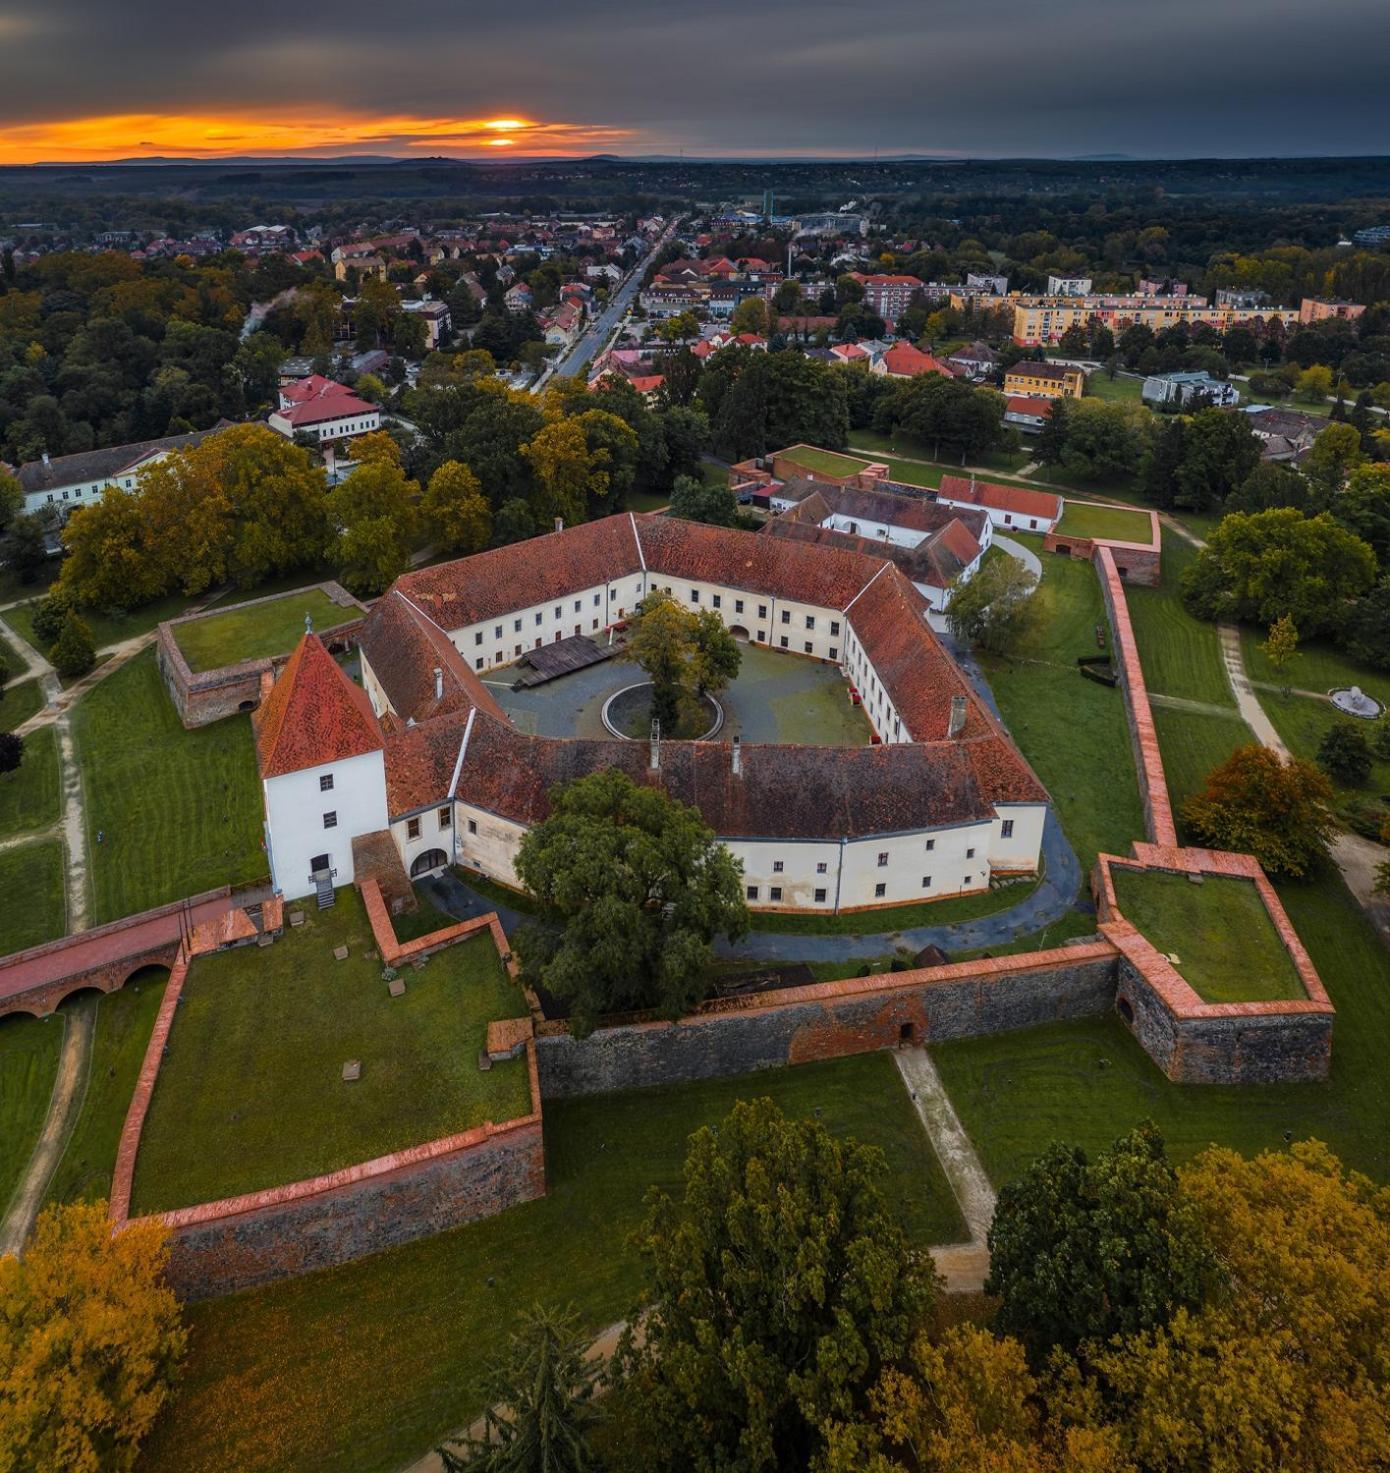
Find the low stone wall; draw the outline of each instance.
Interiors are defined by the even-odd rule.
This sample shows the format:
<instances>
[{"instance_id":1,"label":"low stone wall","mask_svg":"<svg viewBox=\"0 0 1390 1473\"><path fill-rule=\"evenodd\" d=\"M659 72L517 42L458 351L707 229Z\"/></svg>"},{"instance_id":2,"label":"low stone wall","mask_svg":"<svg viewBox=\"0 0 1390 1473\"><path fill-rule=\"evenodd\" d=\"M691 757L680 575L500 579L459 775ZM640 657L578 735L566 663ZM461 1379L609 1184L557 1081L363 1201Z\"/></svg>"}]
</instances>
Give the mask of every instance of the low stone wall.
<instances>
[{"instance_id":1,"label":"low stone wall","mask_svg":"<svg viewBox=\"0 0 1390 1473\"><path fill-rule=\"evenodd\" d=\"M1069 535L1065 530L1052 530L1044 535L1044 551L1056 554L1066 553L1074 558L1096 561L1098 554L1103 548L1111 553L1118 574L1126 581L1155 588L1161 583L1161 530L1156 512L1148 511L1151 537L1147 543L1128 542L1120 540ZM1077 502L1083 505L1093 505L1107 509L1106 504Z\"/></svg>"},{"instance_id":2,"label":"low stone wall","mask_svg":"<svg viewBox=\"0 0 1390 1473\"><path fill-rule=\"evenodd\" d=\"M249 712L261 703L263 674L274 675L289 657L290 650L280 657L254 659L194 674L177 643L178 626L196 620L283 599L286 595L282 593L224 606L217 606L199 613L160 623L156 645L157 663L182 724L190 730L234 714ZM320 635L326 647L336 654L352 648L366 613L365 607L337 583L330 581L314 586L340 607L354 611L358 616Z\"/></svg>"},{"instance_id":3,"label":"low stone wall","mask_svg":"<svg viewBox=\"0 0 1390 1473\"><path fill-rule=\"evenodd\" d=\"M1094 562L1112 633L1112 658L1126 698L1127 714L1148 838L1156 844L1174 846L1178 841L1161 754L1136 641L1123 588L1109 547L1101 546Z\"/></svg>"},{"instance_id":4,"label":"low stone wall","mask_svg":"<svg viewBox=\"0 0 1390 1473\"><path fill-rule=\"evenodd\" d=\"M539 1026L535 1043L542 1097L559 1098L736 1074L918 1043L981 1035L1101 1014L1114 1004L1118 952L1109 942L1102 940L1028 955L991 959L781 990L709 1005L677 1022L637 1022L603 1027L579 1041L560 1023Z\"/></svg>"},{"instance_id":5,"label":"low stone wall","mask_svg":"<svg viewBox=\"0 0 1390 1473\"><path fill-rule=\"evenodd\" d=\"M177 1293L188 1301L229 1293L346 1262L483 1218L546 1194L542 1119L539 1111L499 1126L487 1124L471 1131L295 1185L161 1215L173 1234L169 1278Z\"/></svg>"}]
</instances>

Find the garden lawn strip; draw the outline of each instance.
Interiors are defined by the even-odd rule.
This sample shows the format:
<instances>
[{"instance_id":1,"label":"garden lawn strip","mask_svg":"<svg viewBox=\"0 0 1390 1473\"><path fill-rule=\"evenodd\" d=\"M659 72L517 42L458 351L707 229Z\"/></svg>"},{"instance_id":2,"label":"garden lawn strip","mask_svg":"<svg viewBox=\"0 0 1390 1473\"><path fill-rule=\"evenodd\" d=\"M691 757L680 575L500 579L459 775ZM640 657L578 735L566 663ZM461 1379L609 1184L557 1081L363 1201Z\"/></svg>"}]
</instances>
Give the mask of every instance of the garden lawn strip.
<instances>
[{"instance_id":1,"label":"garden lawn strip","mask_svg":"<svg viewBox=\"0 0 1390 1473\"><path fill-rule=\"evenodd\" d=\"M1148 691L1234 708L1234 697L1224 668L1216 625L1192 617L1181 604L1180 578L1198 555L1198 550L1169 529L1163 529L1162 582L1158 589L1128 583L1125 592Z\"/></svg>"},{"instance_id":2,"label":"garden lawn strip","mask_svg":"<svg viewBox=\"0 0 1390 1473\"><path fill-rule=\"evenodd\" d=\"M48 1112L63 1039L64 1023L58 1015L39 1020L22 1014L0 1018L0 1221L4 1218L10 1200L25 1171Z\"/></svg>"},{"instance_id":3,"label":"garden lawn strip","mask_svg":"<svg viewBox=\"0 0 1390 1473\"><path fill-rule=\"evenodd\" d=\"M50 837L0 850L0 957L62 937L66 933L65 861L62 842Z\"/></svg>"},{"instance_id":4,"label":"garden lawn strip","mask_svg":"<svg viewBox=\"0 0 1390 1473\"><path fill-rule=\"evenodd\" d=\"M61 805L57 736L53 726L43 726L25 737L22 761L18 769L0 774L0 839L51 826L60 817Z\"/></svg>"}]
</instances>

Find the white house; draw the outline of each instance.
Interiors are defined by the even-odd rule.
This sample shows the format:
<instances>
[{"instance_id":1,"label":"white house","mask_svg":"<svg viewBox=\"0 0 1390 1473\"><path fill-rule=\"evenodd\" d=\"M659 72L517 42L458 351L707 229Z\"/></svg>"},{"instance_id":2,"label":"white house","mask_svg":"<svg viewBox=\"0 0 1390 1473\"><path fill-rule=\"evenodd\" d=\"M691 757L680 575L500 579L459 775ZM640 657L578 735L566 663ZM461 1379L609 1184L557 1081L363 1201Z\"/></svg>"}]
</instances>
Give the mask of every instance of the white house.
<instances>
[{"instance_id":1,"label":"white house","mask_svg":"<svg viewBox=\"0 0 1390 1473\"><path fill-rule=\"evenodd\" d=\"M314 435L320 443L353 438L379 429L382 424L378 407L360 398L344 385L315 374L305 379L279 387L280 408L268 417L268 426L291 439L298 431Z\"/></svg>"},{"instance_id":2,"label":"white house","mask_svg":"<svg viewBox=\"0 0 1390 1473\"><path fill-rule=\"evenodd\" d=\"M1240 404L1240 394L1236 385L1213 377L1205 371L1186 371L1146 376L1141 392L1143 401L1148 404L1185 406L1199 400L1216 407L1228 408Z\"/></svg>"}]
</instances>

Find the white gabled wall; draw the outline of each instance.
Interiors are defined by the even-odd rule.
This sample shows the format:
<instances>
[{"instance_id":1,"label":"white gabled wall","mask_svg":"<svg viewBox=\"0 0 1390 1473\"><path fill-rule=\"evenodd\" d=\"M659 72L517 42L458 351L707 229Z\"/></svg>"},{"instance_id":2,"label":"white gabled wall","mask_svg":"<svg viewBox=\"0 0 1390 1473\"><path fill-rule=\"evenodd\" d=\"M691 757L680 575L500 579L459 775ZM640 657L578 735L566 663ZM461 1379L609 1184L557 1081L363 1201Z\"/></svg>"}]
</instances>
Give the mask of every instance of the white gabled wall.
<instances>
[{"instance_id":1,"label":"white gabled wall","mask_svg":"<svg viewBox=\"0 0 1390 1473\"><path fill-rule=\"evenodd\" d=\"M335 887L353 882L352 838L388 827L388 814L383 753L378 751L263 781L268 848L271 860L273 884L288 900L311 894L315 888L310 876L312 859L327 854ZM324 828L324 814L336 814L334 827ZM324 791L320 779L331 777L332 787Z\"/></svg>"}]
</instances>

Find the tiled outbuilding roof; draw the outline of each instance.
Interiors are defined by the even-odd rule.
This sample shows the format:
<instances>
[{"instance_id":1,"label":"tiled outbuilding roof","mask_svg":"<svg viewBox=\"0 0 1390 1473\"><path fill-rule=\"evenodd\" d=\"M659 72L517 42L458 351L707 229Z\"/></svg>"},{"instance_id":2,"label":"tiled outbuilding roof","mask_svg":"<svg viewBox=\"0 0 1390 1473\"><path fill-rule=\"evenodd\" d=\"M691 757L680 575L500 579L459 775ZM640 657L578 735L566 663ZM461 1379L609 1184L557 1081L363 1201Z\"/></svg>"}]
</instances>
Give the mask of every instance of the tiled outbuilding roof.
<instances>
[{"instance_id":1,"label":"tiled outbuilding roof","mask_svg":"<svg viewBox=\"0 0 1390 1473\"><path fill-rule=\"evenodd\" d=\"M951 475L942 476L938 492L940 498L1012 513L1016 515L1055 521L1062 513L1062 498L1054 493Z\"/></svg>"}]
</instances>

